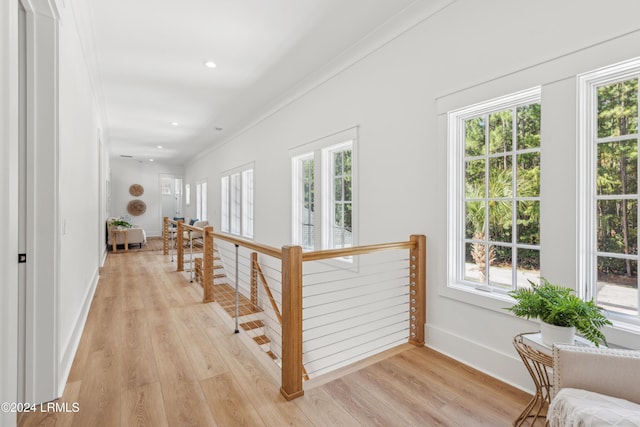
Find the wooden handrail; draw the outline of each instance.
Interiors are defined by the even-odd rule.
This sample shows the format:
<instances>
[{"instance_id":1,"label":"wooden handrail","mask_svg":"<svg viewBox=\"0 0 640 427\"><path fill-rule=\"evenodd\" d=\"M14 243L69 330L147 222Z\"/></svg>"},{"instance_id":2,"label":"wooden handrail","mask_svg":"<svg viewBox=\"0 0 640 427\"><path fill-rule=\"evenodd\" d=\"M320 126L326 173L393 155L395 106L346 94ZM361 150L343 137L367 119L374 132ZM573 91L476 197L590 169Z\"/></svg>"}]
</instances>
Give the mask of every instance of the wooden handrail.
<instances>
[{"instance_id":1,"label":"wooden handrail","mask_svg":"<svg viewBox=\"0 0 640 427\"><path fill-rule=\"evenodd\" d=\"M255 250L266 255L268 255L278 259L282 259L282 250L277 248L262 244L257 243L226 234L224 233L214 232L214 237L223 240L251 249Z\"/></svg>"},{"instance_id":2,"label":"wooden handrail","mask_svg":"<svg viewBox=\"0 0 640 427\"><path fill-rule=\"evenodd\" d=\"M203 232L205 228L201 228L186 224L183 223L183 229L187 231L194 231Z\"/></svg>"},{"instance_id":3,"label":"wooden handrail","mask_svg":"<svg viewBox=\"0 0 640 427\"><path fill-rule=\"evenodd\" d=\"M359 246L347 248L324 250L320 251L307 252L302 254L302 262L320 260L325 259L338 258L392 250L407 249L413 249L416 247L416 243L412 241L405 242L401 242L378 244Z\"/></svg>"}]
</instances>

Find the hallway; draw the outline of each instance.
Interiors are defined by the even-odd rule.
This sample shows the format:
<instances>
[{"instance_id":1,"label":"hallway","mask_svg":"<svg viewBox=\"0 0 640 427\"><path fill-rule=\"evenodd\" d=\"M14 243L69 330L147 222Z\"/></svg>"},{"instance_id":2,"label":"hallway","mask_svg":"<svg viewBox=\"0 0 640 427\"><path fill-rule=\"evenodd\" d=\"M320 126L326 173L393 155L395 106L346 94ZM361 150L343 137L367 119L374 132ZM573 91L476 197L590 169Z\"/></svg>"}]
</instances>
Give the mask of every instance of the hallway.
<instances>
[{"instance_id":1,"label":"hallway","mask_svg":"<svg viewBox=\"0 0 640 427\"><path fill-rule=\"evenodd\" d=\"M229 319L216 304L202 305L200 287L185 280L183 274L175 272L175 263L158 251L108 255L61 403L65 403L70 412L28 413L20 419L20 426L48 425L65 426L155 426L245 426L414 425L510 425L529 399L528 395L426 348L411 348L392 357L323 385L305 388L305 396L288 403L279 394L279 371L264 353L245 345L246 337L235 335ZM73 413L74 403L79 410Z\"/></svg>"}]
</instances>

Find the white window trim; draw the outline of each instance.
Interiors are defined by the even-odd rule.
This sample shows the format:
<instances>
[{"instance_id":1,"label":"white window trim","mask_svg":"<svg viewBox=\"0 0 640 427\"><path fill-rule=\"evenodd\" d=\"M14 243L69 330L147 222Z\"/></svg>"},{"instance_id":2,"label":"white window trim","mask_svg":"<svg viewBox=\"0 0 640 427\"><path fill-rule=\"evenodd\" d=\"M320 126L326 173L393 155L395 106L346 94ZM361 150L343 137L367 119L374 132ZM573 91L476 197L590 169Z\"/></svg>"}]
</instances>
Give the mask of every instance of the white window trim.
<instances>
[{"instance_id":1,"label":"white window trim","mask_svg":"<svg viewBox=\"0 0 640 427\"><path fill-rule=\"evenodd\" d=\"M468 119L501 110L532 103L541 103L541 86L535 87L448 112L447 117L447 160L448 164L447 199L447 287L468 293L496 299L502 301L513 301L507 294L475 288L476 284L464 280L464 256L460 255L464 252L464 207L465 181L463 175L465 149L459 142L464 133L464 122ZM460 299L468 299L464 297Z\"/></svg>"},{"instance_id":2,"label":"white window trim","mask_svg":"<svg viewBox=\"0 0 640 427\"><path fill-rule=\"evenodd\" d=\"M585 300L590 300L595 297L594 292L594 285L597 281L596 255L597 243L594 231L596 226L596 218L593 202L596 194L595 189L597 152L593 140L597 126L591 118L597 109L597 97L595 87L635 77L640 74L640 57L588 72L577 76L578 110L578 136L577 141L578 167L577 240L578 254L577 271L576 275L578 284L576 292ZM613 322L614 328L640 333L640 318L634 318L614 313L606 313L608 318Z\"/></svg>"},{"instance_id":3,"label":"white window trim","mask_svg":"<svg viewBox=\"0 0 640 427\"><path fill-rule=\"evenodd\" d=\"M316 249L303 245L303 230L300 226L303 219L303 188L302 184L303 178L303 170L302 163L305 161L315 159L314 152L310 152L297 156L291 158L292 168L292 243L302 246L304 251L311 251ZM320 238L319 233L319 229L314 222L314 242L318 242ZM318 200L317 193L313 195L316 212L322 204L321 200ZM317 177L314 172L314 188L317 192L318 187L315 183ZM318 218L316 214L314 221Z\"/></svg>"},{"instance_id":4,"label":"white window trim","mask_svg":"<svg viewBox=\"0 0 640 427\"><path fill-rule=\"evenodd\" d=\"M351 175L352 183L352 246L357 246L359 241L358 200L358 126L347 129L290 149L290 155L292 162L292 215L291 228L292 232L291 243L302 246L302 232L299 226L302 218L301 183L301 160L314 158L315 176L315 210L316 214L314 228L316 249L304 248L305 251L314 250L330 249L329 245L332 240L329 235L332 228L328 226L333 219L333 213L328 212L332 209L333 189L332 174L329 169L331 165L331 153L351 147L352 165ZM347 257L334 260L341 268L346 263L353 266L354 262L352 257Z\"/></svg>"},{"instance_id":5,"label":"white window trim","mask_svg":"<svg viewBox=\"0 0 640 427\"><path fill-rule=\"evenodd\" d=\"M323 188L327 190L321 192L322 219L323 223L321 228L322 238L322 247L327 249L336 247L334 239L335 210L334 177L333 171L334 167L333 154L344 150L350 147L352 154L352 199L354 194L353 175L353 163L354 143L353 139L342 143L327 147L321 151L322 161L321 166L323 170L321 176ZM353 236L353 216L352 219L352 239L355 240ZM353 199L352 202L351 200L353 210Z\"/></svg>"},{"instance_id":6,"label":"white window trim","mask_svg":"<svg viewBox=\"0 0 640 427\"><path fill-rule=\"evenodd\" d=\"M225 233L229 233L230 221L229 195L230 189L230 175L221 176L220 181L220 195L221 193L220 202L220 221L221 231Z\"/></svg>"},{"instance_id":7,"label":"white window trim","mask_svg":"<svg viewBox=\"0 0 640 427\"><path fill-rule=\"evenodd\" d=\"M196 182L196 217L200 220L207 220L208 212L208 181L206 178ZM207 215L202 215L204 213Z\"/></svg>"},{"instance_id":8,"label":"white window trim","mask_svg":"<svg viewBox=\"0 0 640 427\"><path fill-rule=\"evenodd\" d=\"M220 204L221 206L221 231L232 235L252 240L255 233L255 172L254 161L235 168L224 171L220 176L221 190ZM240 211L238 216L239 226L239 233L232 232L232 212L231 205L233 198L231 194L232 188L232 175L239 174L240 184L239 207ZM251 227L248 227L245 221L248 220L248 215L245 211L248 205L244 194L245 186L244 181L247 171L252 171L252 178L253 182L251 207L252 211L251 217L252 221ZM223 185L223 180L226 178L228 184L227 189L227 203L226 212L228 215L228 220L227 225L223 223L225 208L223 205L224 192ZM250 230L245 229L250 228Z\"/></svg>"}]
</instances>

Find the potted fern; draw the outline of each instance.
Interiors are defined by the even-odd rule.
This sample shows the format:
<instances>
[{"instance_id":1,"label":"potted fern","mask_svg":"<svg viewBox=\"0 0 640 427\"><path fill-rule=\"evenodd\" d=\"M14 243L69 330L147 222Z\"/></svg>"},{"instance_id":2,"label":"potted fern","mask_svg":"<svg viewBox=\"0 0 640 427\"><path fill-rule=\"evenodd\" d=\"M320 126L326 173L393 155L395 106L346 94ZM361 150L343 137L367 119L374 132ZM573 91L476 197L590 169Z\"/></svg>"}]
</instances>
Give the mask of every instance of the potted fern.
<instances>
[{"instance_id":1,"label":"potted fern","mask_svg":"<svg viewBox=\"0 0 640 427\"><path fill-rule=\"evenodd\" d=\"M113 227L117 227L118 229L131 228L132 224L128 221L127 220L118 218L119 219L114 219L112 220L110 225Z\"/></svg>"},{"instance_id":2,"label":"potted fern","mask_svg":"<svg viewBox=\"0 0 640 427\"><path fill-rule=\"evenodd\" d=\"M541 277L542 284L538 285L530 281L531 288L521 288L508 293L516 300L516 304L506 309L519 317L530 318L539 318L541 325L542 341L549 346L555 343L565 343L574 344L574 334L576 330L595 345L606 344L606 339L601 328L612 323L603 315L601 308L592 301L585 301L576 296L571 288L560 286L549 282ZM567 328L568 335L561 337L548 336L554 333L558 327Z\"/></svg>"}]
</instances>

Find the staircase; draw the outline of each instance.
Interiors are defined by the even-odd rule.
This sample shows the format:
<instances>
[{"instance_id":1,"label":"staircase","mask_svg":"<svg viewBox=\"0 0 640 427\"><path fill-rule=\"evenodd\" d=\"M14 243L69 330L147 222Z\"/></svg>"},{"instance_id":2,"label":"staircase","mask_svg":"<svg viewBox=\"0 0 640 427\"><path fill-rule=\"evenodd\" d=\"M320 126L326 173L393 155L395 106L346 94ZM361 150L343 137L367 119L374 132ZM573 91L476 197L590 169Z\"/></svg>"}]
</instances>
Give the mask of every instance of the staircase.
<instances>
[{"instance_id":1,"label":"staircase","mask_svg":"<svg viewBox=\"0 0 640 427\"><path fill-rule=\"evenodd\" d=\"M252 304L250 300L240 293L238 300L238 323L241 330L248 334L259 347L263 351L277 364L281 366L280 358L272 351L270 338L266 334L266 326L263 320L263 309ZM214 248L214 288L215 302L233 319L235 319L235 288L230 284L217 248ZM196 280L202 287L202 258L195 258L195 274Z\"/></svg>"}]
</instances>

